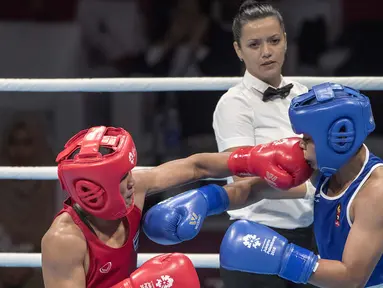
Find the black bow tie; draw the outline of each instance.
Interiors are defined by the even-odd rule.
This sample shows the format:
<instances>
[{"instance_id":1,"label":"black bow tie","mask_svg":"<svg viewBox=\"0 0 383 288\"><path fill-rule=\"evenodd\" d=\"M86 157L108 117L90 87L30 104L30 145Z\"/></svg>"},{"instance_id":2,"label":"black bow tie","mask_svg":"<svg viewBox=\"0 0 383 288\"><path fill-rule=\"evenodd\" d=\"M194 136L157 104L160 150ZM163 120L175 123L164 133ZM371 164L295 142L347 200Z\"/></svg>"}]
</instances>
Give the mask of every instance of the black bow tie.
<instances>
[{"instance_id":1,"label":"black bow tie","mask_svg":"<svg viewBox=\"0 0 383 288\"><path fill-rule=\"evenodd\" d=\"M276 96L278 96L282 98L282 99L286 98L289 94L293 86L291 83L287 85L277 89L270 87L267 88L263 94L263 99L261 99L265 102L270 100Z\"/></svg>"}]
</instances>

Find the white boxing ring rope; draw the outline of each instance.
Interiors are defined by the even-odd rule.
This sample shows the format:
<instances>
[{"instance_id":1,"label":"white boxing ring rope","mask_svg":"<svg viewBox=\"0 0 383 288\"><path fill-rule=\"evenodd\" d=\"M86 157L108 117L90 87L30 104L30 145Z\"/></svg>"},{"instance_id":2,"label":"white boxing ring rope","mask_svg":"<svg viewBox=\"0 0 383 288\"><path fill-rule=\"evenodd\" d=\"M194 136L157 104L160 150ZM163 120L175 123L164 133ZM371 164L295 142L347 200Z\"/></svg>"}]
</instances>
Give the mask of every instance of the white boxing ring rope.
<instances>
[{"instance_id":1,"label":"white boxing ring rope","mask_svg":"<svg viewBox=\"0 0 383 288\"><path fill-rule=\"evenodd\" d=\"M215 91L226 90L241 81L242 77L196 77L192 78L124 78L60 79L0 79L0 91L17 92L142 92L165 91ZM383 90L383 77L284 77L288 81L296 81L310 88L315 85L325 82L333 82L352 87L359 90ZM45 167L20 167L0 166L0 179L39 180L53 180L57 179L57 166ZM0 267L41 267L41 253L0 253ZM192 261L195 267L200 268L219 268L219 254L186 254ZM138 266L158 254L144 253L138 255ZM137 167L134 169L150 169L150 167ZM224 180L222 179L204 179L207 180Z\"/></svg>"},{"instance_id":2,"label":"white boxing ring rope","mask_svg":"<svg viewBox=\"0 0 383 288\"><path fill-rule=\"evenodd\" d=\"M0 179L27 180L58 180L57 171L57 166L36 167L36 166L19 167L15 166L0 166ZM154 168L149 166L137 166L132 170L138 170L149 169ZM215 181L224 180L227 178L209 178L201 180L209 181L213 180Z\"/></svg>"},{"instance_id":3,"label":"white boxing ring rope","mask_svg":"<svg viewBox=\"0 0 383 288\"><path fill-rule=\"evenodd\" d=\"M41 253L0 253L0 267L41 267ZM195 267L200 268L219 268L219 254L199 254L195 253L189 254L184 254L189 257L193 263ZM138 259L137 263L139 267L145 262L150 259L162 253L143 253L138 255Z\"/></svg>"},{"instance_id":4,"label":"white boxing ring rope","mask_svg":"<svg viewBox=\"0 0 383 288\"><path fill-rule=\"evenodd\" d=\"M188 78L95 78L48 79L0 79L0 91L27 92L137 92L170 91L211 91L226 90L238 83L243 78L237 77L190 77ZM296 81L308 87L325 82L334 82L345 85L351 86L356 89L363 90L382 90L383 86L383 77L284 77L288 81Z\"/></svg>"}]
</instances>

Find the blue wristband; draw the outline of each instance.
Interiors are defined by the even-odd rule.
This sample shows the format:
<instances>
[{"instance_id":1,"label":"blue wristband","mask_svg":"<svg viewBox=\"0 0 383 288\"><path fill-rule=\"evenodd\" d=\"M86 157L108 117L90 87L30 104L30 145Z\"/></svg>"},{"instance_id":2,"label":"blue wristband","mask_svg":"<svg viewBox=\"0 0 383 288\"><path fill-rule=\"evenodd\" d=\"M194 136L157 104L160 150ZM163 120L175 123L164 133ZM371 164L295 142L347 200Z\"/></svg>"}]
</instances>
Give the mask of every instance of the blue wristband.
<instances>
[{"instance_id":1,"label":"blue wristband","mask_svg":"<svg viewBox=\"0 0 383 288\"><path fill-rule=\"evenodd\" d=\"M206 200L208 204L208 207L207 216L215 215L220 214L224 212L228 209L230 203L228 195L225 189L222 187L218 185L213 184L209 184L198 189L197 190L203 195Z\"/></svg>"},{"instance_id":2,"label":"blue wristband","mask_svg":"<svg viewBox=\"0 0 383 288\"><path fill-rule=\"evenodd\" d=\"M302 284L306 284L314 271L318 261L319 257L313 253L313 252L301 247L294 244L289 244L286 249L282 262L282 266L278 275L283 278L293 282Z\"/></svg>"}]
</instances>

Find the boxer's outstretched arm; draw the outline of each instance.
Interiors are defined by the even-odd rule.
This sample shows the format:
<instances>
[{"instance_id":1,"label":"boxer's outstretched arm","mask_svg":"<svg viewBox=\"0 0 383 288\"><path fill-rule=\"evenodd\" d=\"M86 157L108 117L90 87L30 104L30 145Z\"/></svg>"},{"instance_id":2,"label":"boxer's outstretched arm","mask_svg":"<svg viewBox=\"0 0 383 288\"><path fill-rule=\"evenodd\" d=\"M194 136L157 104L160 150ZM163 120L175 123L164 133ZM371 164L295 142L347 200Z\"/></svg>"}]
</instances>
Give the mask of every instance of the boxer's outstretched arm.
<instances>
[{"instance_id":1,"label":"boxer's outstretched arm","mask_svg":"<svg viewBox=\"0 0 383 288\"><path fill-rule=\"evenodd\" d=\"M307 187L306 183L296 187L290 189L285 191L275 189L269 185L266 181L261 178L257 177L251 177L241 178L237 177L236 181L228 185L224 186L226 190L230 200L230 204L229 209L239 209L249 205L260 201L264 199L294 199L305 198L307 191Z\"/></svg>"},{"instance_id":2,"label":"boxer's outstretched arm","mask_svg":"<svg viewBox=\"0 0 383 288\"><path fill-rule=\"evenodd\" d=\"M366 187L359 192L355 199L353 212L354 216L353 223L349 234L347 240L343 254L342 262L338 261L332 261L323 259L319 260L319 266L317 270L311 277L309 281L310 283L319 287L333 288L348 287L352 288L357 287L364 287L381 256L383 251L383 211L380 204L383 203L383 181L379 180L372 184L366 184L370 187Z\"/></svg>"},{"instance_id":3,"label":"boxer's outstretched arm","mask_svg":"<svg viewBox=\"0 0 383 288\"><path fill-rule=\"evenodd\" d=\"M48 231L44 236L42 240L42 268L44 284L44 287L49 288L86 288L86 277L83 265L85 252L87 248L84 239L72 233L65 233L65 227L62 231L58 230L52 231Z\"/></svg>"},{"instance_id":4,"label":"boxer's outstretched arm","mask_svg":"<svg viewBox=\"0 0 383 288\"><path fill-rule=\"evenodd\" d=\"M206 178L223 178L232 175L228 167L227 162L231 153L198 153L200 154L195 154L186 158L170 161L154 168L149 170L141 170L135 171L133 175L145 182L145 190L147 194L151 194L155 193Z\"/></svg>"}]
</instances>

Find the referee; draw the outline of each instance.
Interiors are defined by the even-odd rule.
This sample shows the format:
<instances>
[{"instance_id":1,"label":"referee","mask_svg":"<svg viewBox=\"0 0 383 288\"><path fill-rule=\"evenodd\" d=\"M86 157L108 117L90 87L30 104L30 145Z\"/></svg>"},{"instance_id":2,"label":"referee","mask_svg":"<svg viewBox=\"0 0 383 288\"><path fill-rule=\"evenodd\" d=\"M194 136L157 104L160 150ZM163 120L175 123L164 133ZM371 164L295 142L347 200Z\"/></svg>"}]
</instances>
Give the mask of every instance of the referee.
<instances>
[{"instance_id":1,"label":"referee","mask_svg":"<svg viewBox=\"0 0 383 288\"><path fill-rule=\"evenodd\" d=\"M252 146L288 137L296 136L291 128L288 113L288 109L292 98L308 91L307 87L295 82L287 82L281 73L287 46L287 39L281 14L269 4L259 3L255 1L245 1L233 21L234 47L239 59L245 64L246 70L241 82L227 91L218 102L213 115L213 126L219 151L232 151L241 146ZM227 211L231 220L244 219L257 222L270 227L285 237L291 242L311 250L315 249L314 245L312 228L313 218L313 197L315 189L308 181L303 188L307 191L305 199L273 200L266 199L238 210ZM221 268L221 276L226 288L268 287L272 288L301 287L305 286L293 283L273 275L260 275L228 270Z\"/></svg>"}]
</instances>

